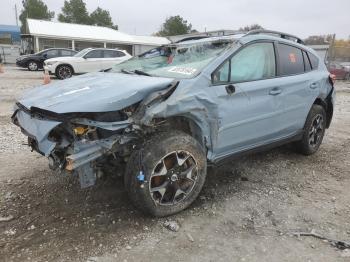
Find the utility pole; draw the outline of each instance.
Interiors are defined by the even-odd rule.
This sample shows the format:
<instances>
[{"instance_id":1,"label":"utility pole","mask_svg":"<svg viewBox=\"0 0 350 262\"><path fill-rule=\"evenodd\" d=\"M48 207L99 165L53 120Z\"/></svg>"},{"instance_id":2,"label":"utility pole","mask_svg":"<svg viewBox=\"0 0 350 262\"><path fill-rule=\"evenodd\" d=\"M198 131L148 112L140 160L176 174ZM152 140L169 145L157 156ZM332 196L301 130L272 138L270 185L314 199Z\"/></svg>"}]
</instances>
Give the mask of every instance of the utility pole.
<instances>
[{"instance_id":1,"label":"utility pole","mask_svg":"<svg viewBox=\"0 0 350 262\"><path fill-rule=\"evenodd\" d=\"M18 27L18 15L17 10L17 6L15 3L15 14L16 24Z\"/></svg>"}]
</instances>

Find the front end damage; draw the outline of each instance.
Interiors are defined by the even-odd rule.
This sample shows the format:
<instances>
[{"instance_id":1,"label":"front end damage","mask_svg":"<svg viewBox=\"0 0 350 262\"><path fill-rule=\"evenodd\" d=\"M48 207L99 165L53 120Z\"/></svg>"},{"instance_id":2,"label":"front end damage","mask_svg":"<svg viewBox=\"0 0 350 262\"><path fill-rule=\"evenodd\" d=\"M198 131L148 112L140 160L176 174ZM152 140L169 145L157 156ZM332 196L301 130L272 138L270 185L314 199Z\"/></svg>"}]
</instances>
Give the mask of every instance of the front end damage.
<instances>
[{"instance_id":1,"label":"front end damage","mask_svg":"<svg viewBox=\"0 0 350 262\"><path fill-rule=\"evenodd\" d=\"M159 103L169 97L176 88L178 82L174 81L162 90L149 94L146 98L127 107L121 110L104 112L64 113L57 113L36 107L27 108L19 102L15 105L15 111L12 117L12 122L21 128L22 133L28 136L28 145L33 150L47 157L49 161L49 166L52 170L56 170L63 173L75 174L79 176L80 183L82 188L86 188L95 184L97 178L105 174L122 175L126 163L132 151L138 148L157 127L157 123L148 121L146 115L147 108Z\"/></svg>"}]
</instances>

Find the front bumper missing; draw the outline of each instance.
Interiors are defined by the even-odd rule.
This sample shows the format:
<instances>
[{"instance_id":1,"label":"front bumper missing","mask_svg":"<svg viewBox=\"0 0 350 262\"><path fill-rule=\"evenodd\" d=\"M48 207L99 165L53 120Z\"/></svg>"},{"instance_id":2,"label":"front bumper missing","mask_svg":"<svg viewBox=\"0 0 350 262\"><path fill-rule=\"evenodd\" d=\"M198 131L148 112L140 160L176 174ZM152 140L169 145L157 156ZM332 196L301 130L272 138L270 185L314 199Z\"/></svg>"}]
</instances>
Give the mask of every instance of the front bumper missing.
<instances>
[{"instance_id":1,"label":"front bumper missing","mask_svg":"<svg viewBox=\"0 0 350 262\"><path fill-rule=\"evenodd\" d=\"M105 155L111 154L117 149L120 144L121 140L121 136L113 136L106 139L98 140L90 142L83 142L79 141L74 144L74 153L66 157L66 165L65 169L68 171L76 171L79 176L80 184L82 188L93 186L95 184L98 170L94 164L94 161L101 157Z\"/></svg>"},{"instance_id":2,"label":"front bumper missing","mask_svg":"<svg viewBox=\"0 0 350 262\"><path fill-rule=\"evenodd\" d=\"M117 134L104 139L90 141L90 140L83 139L74 141L72 144L65 148L66 155L62 165L51 165L56 167L59 166L61 170L65 170L69 172L78 174L80 182L82 188L86 188L95 184L96 178L100 168L97 168L96 163L100 158L113 154L123 145L136 138L130 133L128 134ZM18 107L12 117L13 122L20 127L22 132L36 142L36 146L35 150L44 155L54 160L55 151L60 145L48 139L49 132L63 122L39 119L32 117L30 113L19 108ZM92 121L86 121L80 120L85 124L95 124L98 126L102 126L108 130L116 130L123 129L130 124L121 121L121 123L113 122L108 123Z\"/></svg>"}]
</instances>

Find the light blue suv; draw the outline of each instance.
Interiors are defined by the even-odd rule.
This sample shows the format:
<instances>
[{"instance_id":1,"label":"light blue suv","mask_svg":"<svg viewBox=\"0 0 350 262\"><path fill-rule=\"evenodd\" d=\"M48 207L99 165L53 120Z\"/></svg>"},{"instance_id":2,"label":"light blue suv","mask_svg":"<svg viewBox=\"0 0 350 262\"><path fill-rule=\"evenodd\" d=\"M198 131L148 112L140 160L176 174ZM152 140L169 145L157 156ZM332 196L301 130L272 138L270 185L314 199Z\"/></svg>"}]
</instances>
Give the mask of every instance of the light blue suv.
<instances>
[{"instance_id":1,"label":"light blue suv","mask_svg":"<svg viewBox=\"0 0 350 262\"><path fill-rule=\"evenodd\" d=\"M283 33L271 31L259 30L218 37L198 37L156 48L120 64L109 70L78 76L68 80L32 89L17 101L12 119L28 137L28 144L35 150L48 158L51 169L78 175L82 187L92 186L98 178L104 175L123 175L126 189L133 203L144 212L156 216L167 216L183 210L193 202L201 191L207 172L207 163L215 164L232 156L292 142L301 153L308 155L316 152L332 119L335 93L331 77L324 64L313 50L305 46L299 38Z\"/></svg>"}]
</instances>

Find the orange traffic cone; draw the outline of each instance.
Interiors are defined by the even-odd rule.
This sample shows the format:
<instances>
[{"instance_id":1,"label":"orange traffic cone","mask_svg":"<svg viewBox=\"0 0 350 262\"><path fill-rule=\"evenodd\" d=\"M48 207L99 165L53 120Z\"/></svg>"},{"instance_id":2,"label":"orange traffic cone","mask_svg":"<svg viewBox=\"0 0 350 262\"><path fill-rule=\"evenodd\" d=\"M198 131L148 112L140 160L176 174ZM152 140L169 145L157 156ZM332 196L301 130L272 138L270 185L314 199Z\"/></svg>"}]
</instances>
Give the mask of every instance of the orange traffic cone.
<instances>
[{"instance_id":1,"label":"orange traffic cone","mask_svg":"<svg viewBox=\"0 0 350 262\"><path fill-rule=\"evenodd\" d=\"M43 80L43 84L45 85L50 83L51 81L50 75L49 75L47 71L45 71Z\"/></svg>"},{"instance_id":2,"label":"orange traffic cone","mask_svg":"<svg viewBox=\"0 0 350 262\"><path fill-rule=\"evenodd\" d=\"M0 73L4 73L4 68L2 63L0 63Z\"/></svg>"}]
</instances>

